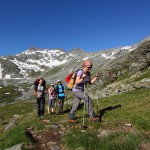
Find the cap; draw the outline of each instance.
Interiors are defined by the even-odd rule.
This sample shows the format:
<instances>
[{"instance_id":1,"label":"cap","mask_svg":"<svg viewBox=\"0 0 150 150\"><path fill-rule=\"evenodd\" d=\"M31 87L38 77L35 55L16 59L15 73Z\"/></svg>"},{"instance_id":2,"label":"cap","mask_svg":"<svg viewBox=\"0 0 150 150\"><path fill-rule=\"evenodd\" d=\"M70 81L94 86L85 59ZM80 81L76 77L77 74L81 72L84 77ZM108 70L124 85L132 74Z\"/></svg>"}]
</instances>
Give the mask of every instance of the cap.
<instances>
[{"instance_id":1,"label":"cap","mask_svg":"<svg viewBox=\"0 0 150 150\"><path fill-rule=\"evenodd\" d=\"M57 82L60 82L60 80L57 80Z\"/></svg>"},{"instance_id":2,"label":"cap","mask_svg":"<svg viewBox=\"0 0 150 150\"><path fill-rule=\"evenodd\" d=\"M54 84L51 84L51 86L54 86Z\"/></svg>"}]
</instances>

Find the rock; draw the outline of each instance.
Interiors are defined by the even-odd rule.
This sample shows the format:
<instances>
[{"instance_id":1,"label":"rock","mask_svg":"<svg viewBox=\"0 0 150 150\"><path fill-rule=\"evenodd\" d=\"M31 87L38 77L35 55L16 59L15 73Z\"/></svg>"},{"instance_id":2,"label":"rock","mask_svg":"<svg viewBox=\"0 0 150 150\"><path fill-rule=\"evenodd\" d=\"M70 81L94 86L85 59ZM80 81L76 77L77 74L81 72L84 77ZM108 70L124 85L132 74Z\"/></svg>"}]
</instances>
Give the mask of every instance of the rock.
<instances>
[{"instance_id":1,"label":"rock","mask_svg":"<svg viewBox=\"0 0 150 150\"><path fill-rule=\"evenodd\" d=\"M58 146L56 142L52 141L50 142L49 143L48 141L47 146L49 146L51 150L60 150L61 149L60 146Z\"/></svg>"},{"instance_id":2,"label":"rock","mask_svg":"<svg viewBox=\"0 0 150 150\"><path fill-rule=\"evenodd\" d=\"M22 150L22 145L23 147L24 143L19 143L21 144L18 144L10 148L4 150Z\"/></svg>"},{"instance_id":3,"label":"rock","mask_svg":"<svg viewBox=\"0 0 150 150\"><path fill-rule=\"evenodd\" d=\"M133 62L129 67L129 71L133 73L137 73L138 72L142 69L146 67L147 63L143 63Z\"/></svg>"},{"instance_id":4,"label":"rock","mask_svg":"<svg viewBox=\"0 0 150 150\"><path fill-rule=\"evenodd\" d=\"M100 137L104 137L109 135L110 134L114 133L116 131L112 130L104 130L100 131L97 135L98 139Z\"/></svg>"},{"instance_id":5,"label":"rock","mask_svg":"<svg viewBox=\"0 0 150 150\"><path fill-rule=\"evenodd\" d=\"M75 150L85 150L85 148L84 147L80 147Z\"/></svg>"},{"instance_id":6,"label":"rock","mask_svg":"<svg viewBox=\"0 0 150 150\"><path fill-rule=\"evenodd\" d=\"M134 129L132 124L128 123L124 124L124 127L123 127L125 131L130 132L132 132Z\"/></svg>"},{"instance_id":7,"label":"rock","mask_svg":"<svg viewBox=\"0 0 150 150\"><path fill-rule=\"evenodd\" d=\"M11 120L13 121L10 121L8 125L6 125L6 128L5 126L4 131L7 131L15 127L16 125L16 124L15 120Z\"/></svg>"},{"instance_id":8,"label":"rock","mask_svg":"<svg viewBox=\"0 0 150 150\"><path fill-rule=\"evenodd\" d=\"M150 150L150 143L146 142L147 141L142 141L139 147L140 150Z\"/></svg>"}]
</instances>

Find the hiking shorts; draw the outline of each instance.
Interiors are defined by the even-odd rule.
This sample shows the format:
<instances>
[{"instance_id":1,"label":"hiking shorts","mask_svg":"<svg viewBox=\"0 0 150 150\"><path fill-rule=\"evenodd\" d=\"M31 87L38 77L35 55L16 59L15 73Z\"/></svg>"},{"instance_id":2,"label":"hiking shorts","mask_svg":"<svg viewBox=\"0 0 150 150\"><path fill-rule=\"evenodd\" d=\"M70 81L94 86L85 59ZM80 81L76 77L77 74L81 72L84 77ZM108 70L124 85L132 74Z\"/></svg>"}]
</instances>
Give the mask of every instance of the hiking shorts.
<instances>
[{"instance_id":1,"label":"hiking shorts","mask_svg":"<svg viewBox=\"0 0 150 150\"><path fill-rule=\"evenodd\" d=\"M48 104L48 106L53 108L55 104L55 99L49 99Z\"/></svg>"}]
</instances>

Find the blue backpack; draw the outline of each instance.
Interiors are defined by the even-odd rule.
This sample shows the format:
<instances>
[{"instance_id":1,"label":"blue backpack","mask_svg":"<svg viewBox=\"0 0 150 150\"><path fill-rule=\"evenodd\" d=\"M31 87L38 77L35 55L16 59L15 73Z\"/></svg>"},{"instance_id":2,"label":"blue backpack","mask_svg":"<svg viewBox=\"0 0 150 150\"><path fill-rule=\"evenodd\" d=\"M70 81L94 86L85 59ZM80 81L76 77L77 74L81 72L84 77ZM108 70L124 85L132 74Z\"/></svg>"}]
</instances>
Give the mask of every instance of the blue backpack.
<instances>
[{"instance_id":1,"label":"blue backpack","mask_svg":"<svg viewBox=\"0 0 150 150\"><path fill-rule=\"evenodd\" d=\"M64 85L62 84L58 84L56 87L57 93L59 97L65 97L64 89Z\"/></svg>"}]
</instances>

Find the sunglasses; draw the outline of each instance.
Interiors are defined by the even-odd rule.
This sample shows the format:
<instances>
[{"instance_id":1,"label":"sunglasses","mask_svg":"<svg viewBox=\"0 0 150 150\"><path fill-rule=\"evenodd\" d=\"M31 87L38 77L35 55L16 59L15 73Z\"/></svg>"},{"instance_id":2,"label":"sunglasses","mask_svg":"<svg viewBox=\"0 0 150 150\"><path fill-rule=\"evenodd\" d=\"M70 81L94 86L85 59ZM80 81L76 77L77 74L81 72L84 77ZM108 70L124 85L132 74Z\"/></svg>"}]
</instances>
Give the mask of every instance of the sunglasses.
<instances>
[{"instance_id":1,"label":"sunglasses","mask_svg":"<svg viewBox=\"0 0 150 150\"><path fill-rule=\"evenodd\" d=\"M91 67L93 66L84 65L89 69L93 68Z\"/></svg>"}]
</instances>

